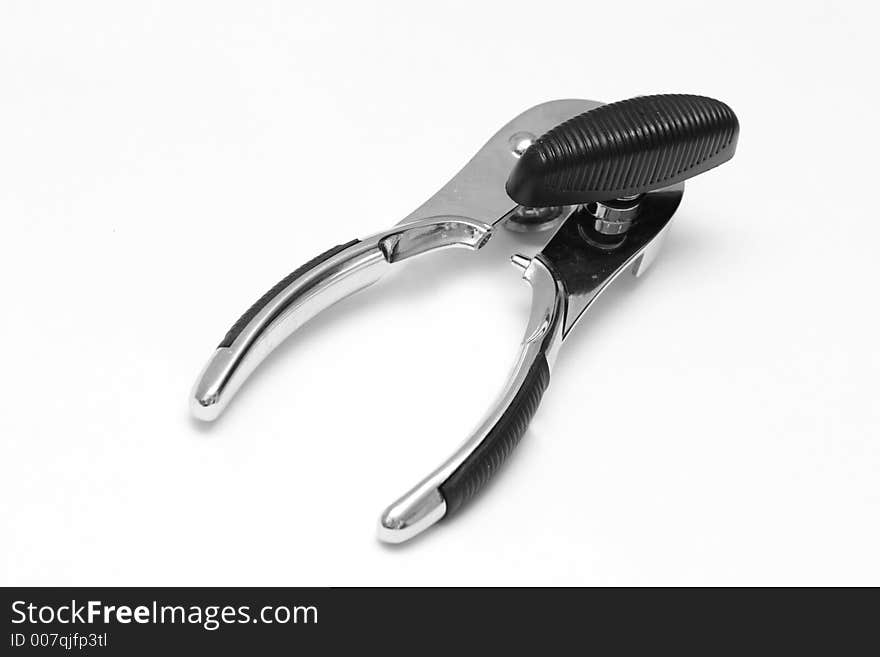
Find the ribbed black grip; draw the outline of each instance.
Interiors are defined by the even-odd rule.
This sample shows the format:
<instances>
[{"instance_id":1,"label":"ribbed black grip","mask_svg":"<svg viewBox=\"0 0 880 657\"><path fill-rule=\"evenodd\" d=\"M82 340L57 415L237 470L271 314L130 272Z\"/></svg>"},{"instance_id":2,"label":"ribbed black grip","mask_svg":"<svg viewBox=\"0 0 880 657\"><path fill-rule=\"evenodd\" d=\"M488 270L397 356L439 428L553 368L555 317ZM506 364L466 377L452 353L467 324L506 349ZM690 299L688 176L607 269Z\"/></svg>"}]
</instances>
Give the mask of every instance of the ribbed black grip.
<instances>
[{"instance_id":1,"label":"ribbed black grip","mask_svg":"<svg viewBox=\"0 0 880 657\"><path fill-rule=\"evenodd\" d=\"M245 327L259 312L267 303L296 279L323 262L359 242L360 241L356 239L344 244L335 246L307 262L285 277L258 299L235 323L225 335L218 348L229 347Z\"/></svg>"},{"instance_id":2,"label":"ribbed black grip","mask_svg":"<svg viewBox=\"0 0 880 657\"><path fill-rule=\"evenodd\" d=\"M566 121L537 139L522 155L509 177L506 188L509 196L519 204L530 207L569 205L606 200L650 191L680 182L721 164L734 156L739 130L738 118L726 104L710 98L691 95L669 94L639 97L602 106Z\"/></svg>"},{"instance_id":3,"label":"ribbed black grip","mask_svg":"<svg viewBox=\"0 0 880 657\"><path fill-rule=\"evenodd\" d=\"M549 382L549 370L545 357L541 353L532 365L516 395L495 426L479 446L440 487L440 491L446 502L446 518L451 517L464 503L478 492L501 466L505 460L520 441L537 409L544 392Z\"/></svg>"}]
</instances>

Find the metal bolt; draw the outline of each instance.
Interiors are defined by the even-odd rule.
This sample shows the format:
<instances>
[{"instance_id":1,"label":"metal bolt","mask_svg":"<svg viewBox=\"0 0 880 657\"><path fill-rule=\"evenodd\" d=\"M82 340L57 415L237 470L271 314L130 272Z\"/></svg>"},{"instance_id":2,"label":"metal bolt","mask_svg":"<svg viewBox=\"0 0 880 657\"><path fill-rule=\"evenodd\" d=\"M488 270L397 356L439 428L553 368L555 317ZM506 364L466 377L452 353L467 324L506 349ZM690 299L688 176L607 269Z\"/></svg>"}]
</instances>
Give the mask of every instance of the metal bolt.
<instances>
[{"instance_id":1,"label":"metal bolt","mask_svg":"<svg viewBox=\"0 0 880 657\"><path fill-rule=\"evenodd\" d=\"M517 158L522 156L525 151L533 144L536 139L535 135L529 132L521 131L513 134L509 139L509 143L512 152Z\"/></svg>"}]
</instances>

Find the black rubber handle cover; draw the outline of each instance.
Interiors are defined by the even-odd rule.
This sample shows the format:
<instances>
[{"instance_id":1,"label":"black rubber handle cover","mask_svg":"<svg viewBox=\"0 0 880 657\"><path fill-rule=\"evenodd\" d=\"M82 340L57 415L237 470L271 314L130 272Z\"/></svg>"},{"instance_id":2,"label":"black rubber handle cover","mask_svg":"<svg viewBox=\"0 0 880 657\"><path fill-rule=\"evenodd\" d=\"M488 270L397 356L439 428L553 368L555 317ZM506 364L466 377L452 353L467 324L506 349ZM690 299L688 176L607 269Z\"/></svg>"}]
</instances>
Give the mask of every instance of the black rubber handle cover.
<instances>
[{"instance_id":1,"label":"black rubber handle cover","mask_svg":"<svg viewBox=\"0 0 880 657\"><path fill-rule=\"evenodd\" d=\"M312 259L286 276L258 299L235 323L226 334L217 348L230 347L234 341L245 327L257 314L268 303L285 288L298 278L313 268L337 254L359 242L356 238L348 243L335 246Z\"/></svg>"},{"instance_id":2,"label":"black rubber handle cover","mask_svg":"<svg viewBox=\"0 0 880 657\"><path fill-rule=\"evenodd\" d=\"M549 384L549 369L545 356L541 353L531 366L514 398L499 420L483 441L440 487L440 491L446 502L446 510L445 519L451 517L463 504L477 493L500 467L520 441L537 409L544 392Z\"/></svg>"},{"instance_id":3,"label":"black rubber handle cover","mask_svg":"<svg viewBox=\"0 0 880 657\"><path fill-rule=\"evenodd\" d=\"M681 182L727 161L734 155L739 131L737 116L725 103L706 97L678 94L639 97L601 106L566 121L537 139L521 156L507 182L507 193L516 202L528 208L580 204L643 193Z\"/></svg>"}]
</instances>

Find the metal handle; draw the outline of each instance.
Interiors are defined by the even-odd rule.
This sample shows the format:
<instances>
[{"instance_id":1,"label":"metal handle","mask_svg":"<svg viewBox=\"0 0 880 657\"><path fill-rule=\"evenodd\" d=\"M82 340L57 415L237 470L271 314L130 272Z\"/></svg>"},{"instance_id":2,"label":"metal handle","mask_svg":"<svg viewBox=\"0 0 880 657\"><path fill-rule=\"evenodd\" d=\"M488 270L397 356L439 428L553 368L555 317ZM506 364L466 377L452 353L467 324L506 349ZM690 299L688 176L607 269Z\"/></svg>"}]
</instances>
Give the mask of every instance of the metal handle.
<instances>
[{"instance_id":1,"label":"metal handle","mask_svg":"<svg viewBox=\"0 0 880 657\"><path fill-rule=\"evenodd\" d=\"M339 301L379 280L392 264L435 250L452 247L478 249L486 243L492 227L466 218L439 217L398 225L375 235L334 247L313 259L287 276L274 286L247 310L226 334L197 379L190 397L191 412L198 419L212 421L218 417L243 383L262 361L284 340L316 315Z\"/></svg>"},{"instance_id":2,"label":"metal handle","mask_svg":"<svg viewBox=\"0 0 880 657\"><path fill-rule=\"evenodd\" d=\"M462 505L479 491L497 471L523 436L549 382L550 372L562 340L562 329L565 312L565 294L561 284L542 261L533 258L526 267L522 277L531 284L533 293L532 310L519 355L503 392L477 429L450 458L421 482L384 511L380 519L378 534L381 540L391 543L400 543L410 539L443 518L452 516Z\"/></svg>"},{"instance_id":3,"label":"metal handle","mask_svg":"<svg viewBox=\"0 0 880 657\"><path fill-rule=\"evenodd\" d=\"M345 297L375 282L384 273L382 265L386 263L381 252L357 239L326 251L288 275L255 302L230 328L197 379L190 397L190 410L196 418L210 422L219 416L244 382L264 358L288 336L320 312Z\"/></svg>"}]
</instances>

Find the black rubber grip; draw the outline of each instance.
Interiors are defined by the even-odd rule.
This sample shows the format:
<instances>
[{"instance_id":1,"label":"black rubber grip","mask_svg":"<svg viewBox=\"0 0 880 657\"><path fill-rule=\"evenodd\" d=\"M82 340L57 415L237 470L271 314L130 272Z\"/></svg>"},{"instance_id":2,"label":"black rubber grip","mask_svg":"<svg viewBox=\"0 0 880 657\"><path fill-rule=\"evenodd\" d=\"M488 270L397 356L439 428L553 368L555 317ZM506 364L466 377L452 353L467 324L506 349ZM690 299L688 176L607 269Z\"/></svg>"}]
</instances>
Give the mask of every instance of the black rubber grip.
<instances>
[{"instance_id":1,"label":"black rubber grip","mask_svg":"<svg viewBox=\"0 0 880 657\"><path fill-rule=\"evenodd\" d=\"M509 177L506 188L509 196L524 207L543 207L579 204L644 193L681 182L727 161L734 155L739 131L738 118L726 103L696 95L668 94L639 97L601 106L566 121L537 139L522 155Z\"/></svg>"},{"instance_id":2,"label":"black rubber grip","mask_svg":"<svg viewBox=\"0 0 880 657\"><path fill-rule=\"evenodd\" d=\"M235 323L226 334L217 348L229 347L245 327L259 312L267 303L296 279L318 265L360 241L356 239L344 244L335 246L307 262L285 277L258 299Z\"/></svg>"},{"instance_id":3,"label":"black rubber grip","mask_svg":"<svg viewBox=\"0 0 880 657\"><path fill-rule=\"evenodd\" d=\"M541 353L532 365L526 376L520 389L497 423L478 447L440 487L440 491L446 502L446 510L445 519L451 517L463 504L477 493L500 467L519 442L536 411L549 382L549 370L545 356Z\"/></svg>"}]
</instances>

